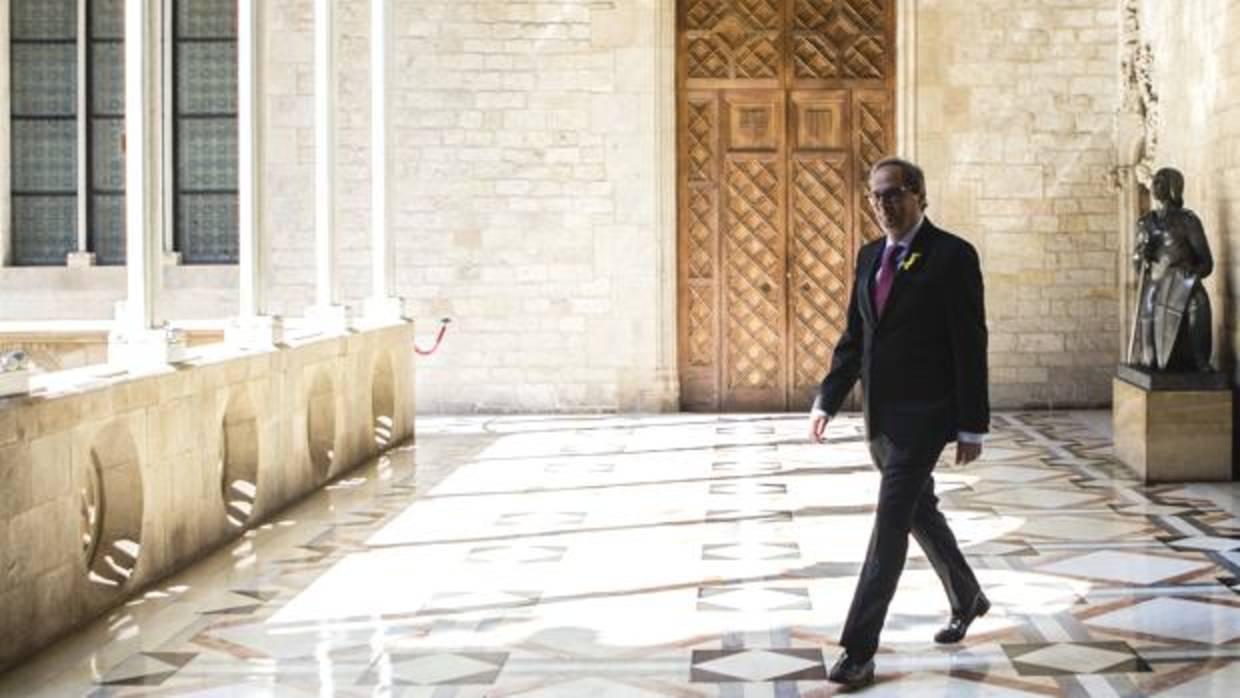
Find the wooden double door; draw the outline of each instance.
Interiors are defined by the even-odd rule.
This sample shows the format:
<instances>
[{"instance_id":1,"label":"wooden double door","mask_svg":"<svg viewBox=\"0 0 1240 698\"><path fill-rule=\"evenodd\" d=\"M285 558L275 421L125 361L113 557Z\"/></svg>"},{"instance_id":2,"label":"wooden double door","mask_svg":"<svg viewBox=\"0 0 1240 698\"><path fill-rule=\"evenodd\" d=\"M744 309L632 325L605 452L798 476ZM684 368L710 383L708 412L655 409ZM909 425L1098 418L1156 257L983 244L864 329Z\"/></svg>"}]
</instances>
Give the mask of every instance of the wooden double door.
<instances>
[{"instance_id":1,"label":"wooden double door","mask_svg":"<svg viewBox=\"0 0 1240 698\"><path fill-rule=\"evenodd\" d=\"M894 0L680 0L678 7L678 323L682 408L694 411L766 411L805 410L828 367L834 347L844 327L855 255L861 244L882 234L864 199L868 168L894 147Z\"/></svg>"}]
</instances>

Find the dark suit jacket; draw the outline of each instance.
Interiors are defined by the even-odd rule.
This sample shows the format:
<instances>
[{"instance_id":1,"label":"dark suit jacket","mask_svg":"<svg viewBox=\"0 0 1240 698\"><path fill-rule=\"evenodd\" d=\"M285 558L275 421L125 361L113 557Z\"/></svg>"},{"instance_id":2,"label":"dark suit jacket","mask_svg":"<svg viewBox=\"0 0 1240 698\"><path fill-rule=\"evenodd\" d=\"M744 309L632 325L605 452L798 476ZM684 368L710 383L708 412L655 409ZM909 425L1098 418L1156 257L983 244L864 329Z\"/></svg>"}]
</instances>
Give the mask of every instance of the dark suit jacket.
<instances>
[{"instance_id":1,"label":"dark suit jacket","mask_svg":"<svg viewBox=\"0 0 1240 698\"><path fill-rule=\"evenodd\" d=\"M872 300L872 289L885 244L885 238L866 244L859 252L846 329L835 349L832 365L820 388L820 405L829 415L837 412L858 378L862 381L866 427L870 438L884 435L900 446L933 448L955 439L958 431L985 433L989 428L987 349L983 284L977 252L967 241L933 226L926 218L895 277L884 314L878 319Z\"/></svg>"}]
</instances>

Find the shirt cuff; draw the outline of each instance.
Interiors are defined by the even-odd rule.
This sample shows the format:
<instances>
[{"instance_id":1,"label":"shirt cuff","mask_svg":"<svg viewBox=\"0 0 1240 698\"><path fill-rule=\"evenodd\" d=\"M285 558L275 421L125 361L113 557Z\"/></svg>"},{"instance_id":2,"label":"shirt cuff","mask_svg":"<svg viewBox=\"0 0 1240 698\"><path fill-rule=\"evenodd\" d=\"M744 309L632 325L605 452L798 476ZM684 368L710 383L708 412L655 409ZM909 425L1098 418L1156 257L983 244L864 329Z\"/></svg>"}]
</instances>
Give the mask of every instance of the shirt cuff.
<instances>
[{"instance_id":1,"label":"shirt cuff","mask_svg":"<svg viewBox=\"0 0 1240 698\"><path fill-rule=\"evenodd\" d=\"M959 442L974 444L983 444L985 435L981 433L961 431L956 435Z\"/></svg>"},{"instance_id":2,"label":"shirt cuff","mask_svg":"<svg viewBox=\"0 0 1240 698\"><path fill-rule=\"evenodd\" d=\"M829 418L831 417L822 407L822 399L821 394L815 396L814 402L811 407L810 414L811 418L816 418L825 416Z\"/></svg>"}]
</instances>

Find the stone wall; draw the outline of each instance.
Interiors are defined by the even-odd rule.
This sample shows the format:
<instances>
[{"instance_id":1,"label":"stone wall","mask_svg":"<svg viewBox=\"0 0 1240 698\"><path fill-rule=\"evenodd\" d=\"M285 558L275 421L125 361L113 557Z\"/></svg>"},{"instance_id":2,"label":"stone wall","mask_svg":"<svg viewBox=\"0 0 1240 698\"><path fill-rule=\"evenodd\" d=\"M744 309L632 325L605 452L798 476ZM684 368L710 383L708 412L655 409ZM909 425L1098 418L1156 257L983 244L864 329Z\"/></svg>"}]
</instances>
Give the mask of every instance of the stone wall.
<instances>
[{"instance_id":1,"label":"stone wall","mask_svg":"<svg viewBox=\"0 0 1240 698\"><path fill-rule=\"evenodd\" d=\"M406 323L343 336L290 339L291 349L233 354L221 345L204 348L188 362L142 375L117 374L102 367L34 376L29 396L0 399L0 671L59 635L129 598L133 593L188 564L388 446L413 437L413 367L408 350L413 326Z\"/></svg>"},{"instance_id":2,"label":"stone wall","mask_svg":"<svg viewBox=\"0 0 1240 698\"><path fill-rule=\"evenodd\" d=\"M0 267L0 321L58 321L113 320L116 313L116 303L126 299L126 269L120 266L64 267ZM165 265L159 302L160 317L183 320L221 320L235 315L239 306L237 267L220 265Z\"/></svg>"},{"instance_id":3,"label":"stone wall","mask_svg":"<svg viewBox=\"0 0 1240 698\"><path fill-rule=\"evenodd\" d=\"M274 273L266 280L272 312L298 318L314 302L315 264L314 207L315 202L314 47L313 0L272 0L262 3L264 28L262 82L265 97L262 105L263 217L269 263ZM340 301L359 310L370 289L369 245L370 145L369 2L337 2L337 82L336 215L340 274L337 291ZM396 26L406 26L409 3L396 2ZM410 117L410 105L397 102L396 124ZM402 55L392 68L397 74L404 75ZM400 227L401 235L412 236L415 230L407 224ZM398 182L398 193L407 187Z\"/></svg>"},{"instance_id":4,"label":"stone wall","mask_svg":"<svg viewBox=\"0 0 1240 698\"><path fill-rule=\"evenodd\" d=\"M1240 3L1217 0L1184 0L1175 4L1148 0L1140 3L1142 37L1150 46L1154 63L1153 86L1158 98L1161 125L1154 160L1155 167L1172 166L1186 175L1185 205L1201 216L1215 259L1215 273L1206 283L1214 309L1216 360L1222 369L1240 378L1237 361L1240 333L1236 311L1240 296L1240 88Z\"/></svg>"},{"instance_id":5,"label":"stone wall","mask_svg":"<svg viewBox=\"0 0 1240 698\"><path fill-rule=\"evenodd\" d=\"M401 279L416 317L451 315L459 319L441 357L429 360L420 376L424 409L445 411L611 408L634 404L618 394L655 378L642 359L672 324L649 278L673 229L656 225L660 157L657 122L640 111L659 103L652 59L670 48L671 34L654 35L656 3L559 2L533 5L488 1L417 4L410 27L409 104L420 105L417 122L407 132L413 236L401 239ZM1081 0L1023 3L942 0L900 15L916 23L913 80L900 94L914 112L905 151L927 166L932 218L975 242L983 256L988 288L993 403L1001 407L1105 404L1110 398L1109 377L1118 356L1117 195L1107 180L1115 161L1117 11L1113 0ZM637 357L640 371L624 371Z\"/></svg>"},{"instance_id":6,"label":"stone wall","mask_svg":"<svg viewBox=\"0 0 1240 698\"><path fill-rule=\"evenodd\" d=\"M973 241L983 258L990 328L992 403L1000 407L1104 404L1110 401L1110 375L1118 358L1117 231L1116 193L1106 180L1115 160L1113 113L1118 99L1116 0L1063 0L1013 3L1000 0L945 0L917 4L913 143L910 152L927 170L931 219Z\"/></svg>"},{"instance_id":7,"label":"stone wall","mask_svg":"<svg viewBox=\"0 0 1240 698\"><path fill-rule=\"evenodd\" d=\"M402 235L398 243L398 284L416 318L454 317L455 321L440 355L422 363L419 387L423 411L465 411L675 409L674 221L667 217L674 196L672 122L671 3L646 0L607 2L551 0L534 4L488 0L425 0L402 4L402 75L397 107L412 118L400 125Z\"/></svg>"},{"instance_id":8,"label":"stone wall","mask_svg":"<svg viewBox=\"0 0 1240 698\"><path fill-rule=\"evenodd\" d=\"M671 109L672 65L659 75L657 33L670 22L670 4L657 2L594 3L578 0L539 3L444 0L394 3L396 44L393 94L396 284L411 316L426 320L452 316L455 321L441 353L423 362L419 387L424 411L483 411L663 409L675 406L673 277L674 224L660 207L672 198L671 145L660 151L660 135L670 137L670 113L656 112L660 91ZM264 176L269 259L275 271L268 287L273 311L296 317L313 301L313 14L310 0L274 0L266 4ZM341 3L339 13L338 249L345 260L339 290L341 301L358 309L369 290L369 29L366 3Z\"/></svg>"},{"instance_id":9,"label":"stone wall","mask_svg":"<svg viewBox=\"0 0 1240 698\"><path fill-rule=\"evenodd\" d=\"M424 328L446 315L455 319L441 353L419 362L420 407L427 412L668 409L676 407L673 0L511 2L506 0L403 0L395 3L394 183L397 291ZM932 219L976 243L983 257L989 302L993 403L999 407L1086 405L1109 401L1108 376L1119 353L1116 195L1105 180L1115 160L1113 113L1118 100L1116 0L938 0L900 4L902 20L912 22L916 44L899 47L912 62L898 96L901 110L910 110L903 149L928 169ZM263 1L263 207L271 310L298 317L314 299L313 9L311 0ZM339 142L337 176L341 300L357 309L369 291L369 3L339 3ZM92 307L90 317L107 318L124 288L116 270L0 271L0 319L41 318L31 307L62 315ZM178 295L173 317L227 317L235 306L235 273L177 268L205 279L200 293ZM1209 88L1172 83L1221 124L1229 98L1223 69L1236 63L1212 59L1220 82ZM1186 66L1208 49L1176 21L1161 26ZM1196 150L1220 163L1228 149L1201 143ZM45 288L31 274L67 275ZM1196 0L1197 14L1222 4ZM1205 180L1188 171L1191 188Z\"/></svg>"}]
</instances>

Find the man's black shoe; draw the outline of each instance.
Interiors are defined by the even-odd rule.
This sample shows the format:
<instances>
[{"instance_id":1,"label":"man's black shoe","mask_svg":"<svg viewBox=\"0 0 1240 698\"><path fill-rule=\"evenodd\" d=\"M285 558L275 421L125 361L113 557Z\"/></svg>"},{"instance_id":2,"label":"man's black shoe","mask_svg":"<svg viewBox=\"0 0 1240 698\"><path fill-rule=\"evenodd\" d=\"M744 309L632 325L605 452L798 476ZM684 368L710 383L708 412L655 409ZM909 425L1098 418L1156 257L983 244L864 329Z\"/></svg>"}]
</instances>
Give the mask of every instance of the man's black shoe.
<instances>
[{"instance_id":1,"label":"man's black shoe","mask_svg":"<svg viewBox=\"0 0 1240 698\"><path fill-rule=\"evenodd\" d=\"M991 605L985 595L979 592L969 611L962 614L953 614L949 622L935 636L935 642L941 644L952 644L957 643L964 639L971 624L976 618L983 616L989 611Z\"/></svg>"},{"instance_id":2,"label":"man's black shoe","mask_svg":"<svg viewBox=\"0 0 1240 698\"><path fill-rule=\"evenodd\" d=\"M828 675L829 681L844 685L850 688L859 688L873 682L874 678L875 665L872 658L862 662L855 660L846 650L832 667Z\"/></svg>"}]
</instances>

